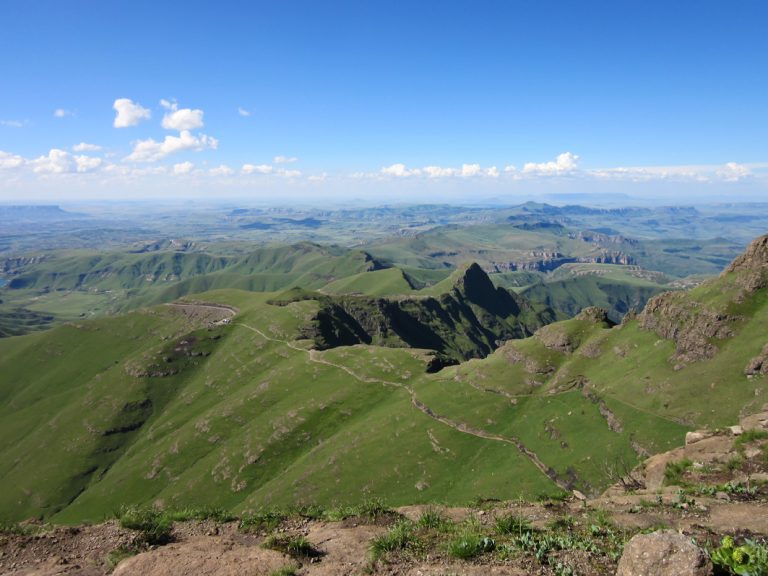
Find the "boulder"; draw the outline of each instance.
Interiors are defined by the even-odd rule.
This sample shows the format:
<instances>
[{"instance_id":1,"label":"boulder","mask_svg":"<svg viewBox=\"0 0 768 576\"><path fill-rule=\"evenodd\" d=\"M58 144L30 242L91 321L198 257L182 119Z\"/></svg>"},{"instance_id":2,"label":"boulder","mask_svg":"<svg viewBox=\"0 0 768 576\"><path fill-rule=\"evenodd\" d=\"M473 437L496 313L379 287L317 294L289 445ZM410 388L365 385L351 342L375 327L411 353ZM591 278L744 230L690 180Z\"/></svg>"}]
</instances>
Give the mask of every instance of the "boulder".
<instances>
[{"instance_id":1,"label":"boulder","mask_svg":"<svg viewBox=\"0 0 768 576\"><path fill-rule=\"evenodd\" d=\"M626 545L618 566L617 576L711 576L713 572L713 567L706 553L687 537L677 532L669 530L661 530L648 534L639 534L633 537Z\"/></svg>"},{"instance_id":2,"label":"boulder","mask_svg":"<svg viewBox=\"0 0 768 576\"><path fill-rule=\"evenodd\" d=\"M685 440L685 445L687 446L708 438L712 437L715 433L709 431L703 430L699 430L697 431L691 431L686 433Z\"/></svg>"}]
</instances>

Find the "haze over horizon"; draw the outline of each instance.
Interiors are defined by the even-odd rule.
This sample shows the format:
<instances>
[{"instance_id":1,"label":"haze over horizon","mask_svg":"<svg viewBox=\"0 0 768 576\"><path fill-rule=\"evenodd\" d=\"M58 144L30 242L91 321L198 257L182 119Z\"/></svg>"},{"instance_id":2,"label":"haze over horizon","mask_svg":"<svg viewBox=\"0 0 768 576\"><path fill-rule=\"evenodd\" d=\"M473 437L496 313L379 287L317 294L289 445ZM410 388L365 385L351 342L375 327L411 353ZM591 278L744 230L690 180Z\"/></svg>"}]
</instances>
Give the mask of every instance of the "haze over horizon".
<instances>
[{"instance_id":1,"label":"haze over horizon","mask_svg":"<svg viewBox=\"0 0 768 576\"><path fill-rule=\"evenodd\" d=\"M768 117L765 106L768 82L762 71L768 46L764 31L768 7L762 2L634 2L532 3L495 1L423 3L383 2L185 3L184 8L141 1L124 4L80 0L68 3L10 0L4 4L7 26L0 40L5 57L0 70L0 202L23 201L243 199L258 202L316 200L469 202L489 198L517 200L556 194L615 193L670 202L759 200L768 197Z\"/></svg>"}]
</instances>

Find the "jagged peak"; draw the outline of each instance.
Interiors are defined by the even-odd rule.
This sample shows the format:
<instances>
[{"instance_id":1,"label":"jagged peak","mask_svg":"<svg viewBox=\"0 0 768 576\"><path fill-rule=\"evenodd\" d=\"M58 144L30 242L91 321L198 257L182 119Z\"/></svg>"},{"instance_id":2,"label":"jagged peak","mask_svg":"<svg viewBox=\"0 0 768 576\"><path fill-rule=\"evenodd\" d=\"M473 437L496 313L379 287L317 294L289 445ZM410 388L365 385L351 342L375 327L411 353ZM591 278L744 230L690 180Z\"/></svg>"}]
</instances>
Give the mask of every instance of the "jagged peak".
<instances>
[{"instance_id":1,"label":"jagged peak","mask_svg":"<svg viewBox=\"0 0 768 576\"><path fill-rule=\"evenodd\" d=\"M456 273L456 278L454 282L454 287L457 287L470 285L479 286L481 285L486 288L496 289L495 288L488 275L478 263L472 262L459 268Z\"/></svg>"},{"instance_id":2,"label":"jagged peak","mask_svg":"<svg viewBox=\"0 0 768 576\"><path fill-rule=\"evenodd\" d=\"M750 243L745 252L735 258L731 264L726 268L725 273L733 272L744 269L753 270L758 267L764 266L768 266L768 234L756 238Z\"/></svg>"},{"instance_id":3,"label":"jagged peak","mask_svg":"<svg viewBox=\"0 0 768 576\"><path fill-rule=\"evenodd\" d=\"M738 274L745 276L742 280L743 287L749 292L753 292L761 288L768 286L768 234L759 237L752 241L743 254L739 255L725 270L722 275Z\"/></svg>"}]
</instances>

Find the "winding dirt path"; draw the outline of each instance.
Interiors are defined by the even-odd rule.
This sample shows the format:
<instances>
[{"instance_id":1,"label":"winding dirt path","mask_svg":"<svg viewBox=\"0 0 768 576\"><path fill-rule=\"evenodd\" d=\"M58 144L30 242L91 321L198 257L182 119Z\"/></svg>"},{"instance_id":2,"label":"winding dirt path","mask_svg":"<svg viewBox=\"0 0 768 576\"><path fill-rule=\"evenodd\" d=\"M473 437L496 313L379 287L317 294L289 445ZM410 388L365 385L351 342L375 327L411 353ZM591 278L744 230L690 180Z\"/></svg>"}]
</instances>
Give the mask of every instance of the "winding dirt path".
<instances>
[{"instance_id":1,"label":"winding dirt path","mask_svg":"<svg viewBox=\"0 0 768 576\"><path fill-rule=\"evenodd\" d=\"M542 462L535 452L529 449L517 438L498 435L468 425L438 414L417 398L414 390L406 384L362 376L358 374L348 367L318 357L318 350L308 349L296 345L292 342L272 337L257 328L241 322L233 324L250 330L267 340L280 343L294 350L307 354L310 361L328 366L343 371L360 382L378 384L402 389L408 393L414 407L430 418L461 433L488 440L506 443L516 447L520 453L530 461L539 471L563 490L570 492L572 486L558 475L556 471Z\"/></svg>"}]
</instances>

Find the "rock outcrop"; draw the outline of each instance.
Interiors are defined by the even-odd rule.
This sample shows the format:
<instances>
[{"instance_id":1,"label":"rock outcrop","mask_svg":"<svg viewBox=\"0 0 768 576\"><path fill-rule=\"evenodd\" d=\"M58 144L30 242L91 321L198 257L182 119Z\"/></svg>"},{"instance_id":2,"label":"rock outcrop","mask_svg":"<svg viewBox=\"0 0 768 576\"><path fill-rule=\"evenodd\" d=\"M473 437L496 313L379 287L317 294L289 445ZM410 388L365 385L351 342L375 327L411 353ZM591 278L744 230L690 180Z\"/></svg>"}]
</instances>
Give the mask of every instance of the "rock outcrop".
<instances>
[{"instance_id":1,"label":"rock outcrop","mask_svg":"<svg viewBox=\"0 0 768 576\"><path fill-rule=\"evenodd\" d=\"M672 530L662 530L647 534L639 534L633 537L625 547L618 566L617 576L711 576L714 570L706 552L693 543L690 538Z\"/></svg>"},{"instance_id":2,"label":"rock outcrop","mask_svg":"<svg viewBox=\"0 0 768 576\"><path fill-rule=\"evenodd\" d=\"M736 275L738 285L748 293L752 293L761 288L768 286L768 235L764 235L754 240L748 247L743 254L737 257L726 269L721 276L732 274Z\"/></svg>"}]
</instances>

